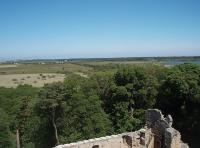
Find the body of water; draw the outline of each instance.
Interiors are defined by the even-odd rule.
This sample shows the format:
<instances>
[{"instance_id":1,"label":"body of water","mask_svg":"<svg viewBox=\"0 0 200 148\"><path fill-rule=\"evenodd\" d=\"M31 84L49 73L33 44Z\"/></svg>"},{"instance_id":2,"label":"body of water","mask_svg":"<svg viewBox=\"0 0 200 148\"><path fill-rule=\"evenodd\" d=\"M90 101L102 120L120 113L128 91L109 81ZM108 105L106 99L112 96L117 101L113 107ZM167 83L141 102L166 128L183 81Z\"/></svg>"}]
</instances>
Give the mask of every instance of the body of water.
<instances>
[{"instance_id":1,"label":"body of water","mask_svg":"<svg viewBox=\"0 0 200 148\"><path fill-rule=\"evenodd\" d=\"M175 61L171 60L169 61L164 61L160 62L167 66L171 66L176 65L187 63L197 64L200 65L200 60L190 61Z\"/></svg>"}]
</instances>

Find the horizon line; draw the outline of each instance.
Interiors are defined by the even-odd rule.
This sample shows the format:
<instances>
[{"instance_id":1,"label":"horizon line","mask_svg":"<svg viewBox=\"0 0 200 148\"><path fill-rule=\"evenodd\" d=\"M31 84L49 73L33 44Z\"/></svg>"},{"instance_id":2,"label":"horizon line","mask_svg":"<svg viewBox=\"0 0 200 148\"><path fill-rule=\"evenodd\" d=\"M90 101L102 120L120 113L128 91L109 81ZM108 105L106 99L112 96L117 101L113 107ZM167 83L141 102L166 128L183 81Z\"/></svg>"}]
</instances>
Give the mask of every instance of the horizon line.
<instances>
[{"instance_id":1,"label":"horizon line","mask_svg":"<svg viewBox=\"0 0 200 148\"><path fill-rule=\"evenodd\" d=\"M123 59L136 58L134 59L143 58L185 58L183 57L187 58L185 57L194 58L200 58L200 55L196 55L192 56L192 55L187 56L183 55L184 56L137 56L129 57L131 56L116 57L118 56L114 57L84 57L80 58L82 57L77 58L79 57L75 58L19 58L7 59L9 58L4 59L0 59L0 62L4 62L17 61L29 61L34 60L32 61L43 60L85 60L90 59L88 60L92 59L90 60L95 59L93 60L97 59L101 60L102 59Z\"/></svg>"}]
</instances>

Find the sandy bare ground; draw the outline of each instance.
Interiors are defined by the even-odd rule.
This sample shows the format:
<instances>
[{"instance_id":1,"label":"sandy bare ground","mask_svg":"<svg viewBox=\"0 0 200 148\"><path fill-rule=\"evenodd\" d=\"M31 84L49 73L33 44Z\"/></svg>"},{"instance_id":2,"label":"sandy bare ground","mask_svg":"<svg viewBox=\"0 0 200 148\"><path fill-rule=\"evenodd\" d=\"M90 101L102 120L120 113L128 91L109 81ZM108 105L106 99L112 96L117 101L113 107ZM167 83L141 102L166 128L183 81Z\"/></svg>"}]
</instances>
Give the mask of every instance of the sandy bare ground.
<instances>
[{"instance_id":1,"label":"sandy bare ground","mask_svg":"<svg viewBox=\"0 0 200 148\"><path fill-rule=\"evenodd\" d=\"M14 74L4 75L0 75L0 87L4 87L9 88L14 87L14 88L21 84L26 84L31 85L35 87L40 87L44 86L44 84L56 82L62 82L64 80L65 76L64 74L48 73L44 74Z\"/></svg>"},{"instance_id":2,"label":"sandy bare ground","mask_svg":"<svg viewBox=\"0 0 200 148\"><path fill-rule=\"evenodd\" d=\"M75 74L80 75L80 76L85 78L89 78L88 75L85 74L80 72L76 72Z\"/></svg>"},{"instance_id":3,"label":"sandy bare ground","mask_svg":"<svg viewBox=\"0 0 200 148\"><path fill-rule=\"evenodd\" d=\"M2 64L2 66L0 63L0 68L10 68L17 67L17 65L11 64L5 64L7 65Z\"/></svg>"}]
</instances>

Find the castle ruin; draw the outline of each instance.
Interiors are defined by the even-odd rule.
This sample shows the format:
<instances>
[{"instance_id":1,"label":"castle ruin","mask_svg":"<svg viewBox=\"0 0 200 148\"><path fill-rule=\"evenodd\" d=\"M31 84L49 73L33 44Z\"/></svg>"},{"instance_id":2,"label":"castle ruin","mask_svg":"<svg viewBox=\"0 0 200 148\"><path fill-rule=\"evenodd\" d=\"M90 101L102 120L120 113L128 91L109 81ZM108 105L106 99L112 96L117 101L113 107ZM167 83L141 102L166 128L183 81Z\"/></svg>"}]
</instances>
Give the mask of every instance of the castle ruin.
<instances>
[{"instance_id":1,"label":"castle ruin","mask_svg":"<svg viewBox=\"0 0 200 148\"><path fill-rule=\"evenodd\" d=\"M56 148L189 148L188 145L182 142L180 132L175 129L172 126L173 120L171 116L164 117L160 110L156 109L148 109L146 112L146 123L145 127L137 131L133 132L125 133L103 137L92 139L81 141L74 143L66 144L57 146Z\"/></svg>"}]
</instances>

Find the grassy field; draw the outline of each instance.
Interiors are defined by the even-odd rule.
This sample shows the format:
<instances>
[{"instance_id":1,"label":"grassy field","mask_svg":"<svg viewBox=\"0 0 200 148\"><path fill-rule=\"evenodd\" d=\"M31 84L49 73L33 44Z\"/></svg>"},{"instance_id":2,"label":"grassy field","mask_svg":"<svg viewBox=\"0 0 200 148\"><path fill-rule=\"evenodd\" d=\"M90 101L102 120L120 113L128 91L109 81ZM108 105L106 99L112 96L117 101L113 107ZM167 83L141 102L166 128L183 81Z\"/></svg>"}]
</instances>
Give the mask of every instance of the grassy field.
<instances>
[{"instance_id":1,"label":"grassy field","mask_svg":"<svg viewBox=\"0 0 200 148\"><path fill-rule=\"evenodd\" d=\"M65 74L47 73L44 74L16 74L0 75L0 87L4 87L9 88L14 87L14 88L20 85L26 84L31 85L35 87L41 87L45 85L43 84L56 82L63 81L65 77Z\"/></svg>"},{"instance_id":2,"label":"grassy field","mask_svg":"<svg viewBox=\"0 0 200 148\"><path fill-rule=\"evenodd\" d=\"M94 72L92 71L98 69L100 70L107 67L107 71L110 67L110 69L114 68L118 65L143 65L148 63L152 63L154 62L140 61L82 61L80 62L69 62L61 64L52 63L40 64L0 64L0 75L13 74L29 74L48 73L59 73L63 74L74 73L89 73Z\"/></svg>"},{"instance_id":3,"label":"grassy field","mask_svg":"<svg viewBox=\"0 0 200 148\"><path fill-rule=\"evenodd\" d=\"M83 64L92 65L96 65L99 66L97 65L103 66L101 65L115 64L132 64L130 65L134 64L138 64L136 65L141 64L152 63L154 62L142 61L85 61L83 62L77 62L81 65L85 65Z\"/></svg>"},{"instance_id":4,"label":"grassy field","mask_svg":"<svg viewBox=\"0 0 200 148\"><path fill-rule=\"evenodd\" d=\"M31 85L35 87L41 87L45 85L43 84L61 81L63 81L65 77L65 75L72 73L85 77L87 77L87 73L92 70L92 68L79 65L70 63L69 62L67 63L59 64L55 63L37 64L22 64L24 63L16 64L0 64L0 87L5 87L9 88L12 87L16 87L19 85L23 84L27 84Z\"/></svg>"},{"instance_id":5,"label":"grassy field","mask_svg":"<svg viewBox=\"0 0 200 148\"><path fill-rule=\"evenodd\" d=\"M0 86L5 87L16 87L21 84L27 84L31 85L35 87L41 87L45 85L43 84L61 81L65 80L64 79L65 75L71 74L71 73L79 75L86 78L95 73L103 72L107 72L114 73L120 65L139 65L141 66L151 64L156 64L156 62L138 61L80 61L82 62L78 61L73 62L69 62L61 63L59 64L54 62L50 63L51 62L43 63L30 63L8 64L0 64Z\"/></svg>"},{"instance_id":6,"label":"grassy field","mask_svg":"<svg viewBox=\"0 0 200 148\"><path fill-rule=\"evenodd\" d=\"M91 70L91 68L82 66L80 65L70 63L58 64L53 63L51 64L27 64L7 65L1 64L0 67L0 75L9 74L30 74L47 73L60 73L64 74L78 72L86 72L90 70Z\"/></svg>"},{"instance_id":7,"label":"grassy field","mask_svg":"<svg viewBox=\"0 0 200 148\"><path fill-rule=\"evenodd\" d=\"M2 68L10 68L17 67L17 65L13 64L1 64L0 66L0 70Z\"/></svg>"}]
</instances>

